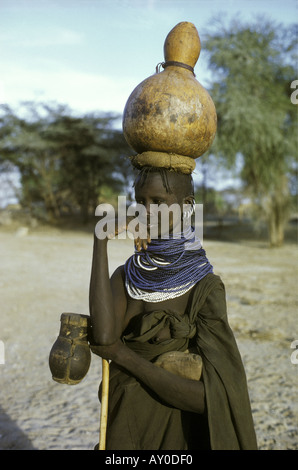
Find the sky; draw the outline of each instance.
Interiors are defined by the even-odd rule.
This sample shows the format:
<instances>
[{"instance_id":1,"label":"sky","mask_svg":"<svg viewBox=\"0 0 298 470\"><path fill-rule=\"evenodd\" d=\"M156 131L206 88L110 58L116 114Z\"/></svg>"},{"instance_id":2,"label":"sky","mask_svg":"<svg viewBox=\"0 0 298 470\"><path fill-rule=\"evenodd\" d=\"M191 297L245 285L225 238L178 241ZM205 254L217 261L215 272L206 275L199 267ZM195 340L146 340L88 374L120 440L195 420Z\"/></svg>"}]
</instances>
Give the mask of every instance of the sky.
<instances>
[{"instance_id":1,"label":"sky","mask_svg":"<svg viewBox=\"0 0 298 470\"><path fill-rule=\"evenodd\" d=\"M265 14L267 18L285 24L293 23L298 17L298 0L0 0L0 103L5 103L16 109L21 101L50 101L68 105L75 113L100 112L114 112L122 114L129 95L138 84L150 75L154 74L156 65L164 60L163 53L163 45L168 32L180 21L189 21L194 23L202 39L215 14L227 20L238 14L240 20L253 20L257 14ZM210 77L206 57L203 50L195 68L196 78L206 87Z\"/></svg>"},{"instance_id":2,"label":"sky","mask_svg":"<svg viewBox=\"0 0 298 470\"><path fill-rule=\"evenodd\" d=\"M241 21L254 21L257 15L265 15L267 19L286 25L298 21L298 0L0 0L0 104L6 103L15 111L20 113L20 103L25 101L50 102L68 106L73 114L80 115L91 112L113 112L122 115L126 103L131 93L140 82L155 73L156 65L164 60L163 47L166 36L175 25L182 21L188 21L194 23L202 40L216 15L228 23L236 14ZM207 88L211 75L203 49L195 67L196 79ZM11 182L5 183L0 174L0 207L7 203ZM121 128L121 118L116 126ZM14 199L14 190L10 198ZM217 178L223 182L225 178Z\"/></svg>"}]
</instances>

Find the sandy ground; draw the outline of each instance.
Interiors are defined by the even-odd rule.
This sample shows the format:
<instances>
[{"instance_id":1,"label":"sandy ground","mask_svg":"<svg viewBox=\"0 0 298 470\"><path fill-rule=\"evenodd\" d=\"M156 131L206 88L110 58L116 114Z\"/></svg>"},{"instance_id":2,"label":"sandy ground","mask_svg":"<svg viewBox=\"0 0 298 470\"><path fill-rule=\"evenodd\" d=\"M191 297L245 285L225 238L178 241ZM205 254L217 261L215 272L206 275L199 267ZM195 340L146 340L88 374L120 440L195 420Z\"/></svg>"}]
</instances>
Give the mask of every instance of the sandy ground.
<instances>
[{"instance_id":1,"label":"sandy ground","mask_svg":"<svg viewBox=\"0 0 298 470\"><path fill-rule=\"evenodd\" d=\"M98 441L100 407L96 396L101 376L101 360L93 355L89 373L79 385L71 386L58 384L52 380L48 364L49 352L58 334L60 326L60 313L65 312L88 313L88 292L92 250L92 234L52 230L29 231L29 233L0 231L0 278L1 300L0 335L5 354L5 363L0 365L1 390L0 407L0 449L34 449L38 450L91 449ZM221 275L226 286L230 323L234 330L246 369L259 448L263 450L298 449L298 405L297 401L298 365L293 363L296 356L291 344L298 339L297 320L297 308L298 254L296 245L291 244L277 250L270 250L264 243L253 241L243 243L218 242L205 240L204 246L217 274ZM120 240L109 243L111 272L132 253L131 241Z\"/></svg>"}]
</instances>

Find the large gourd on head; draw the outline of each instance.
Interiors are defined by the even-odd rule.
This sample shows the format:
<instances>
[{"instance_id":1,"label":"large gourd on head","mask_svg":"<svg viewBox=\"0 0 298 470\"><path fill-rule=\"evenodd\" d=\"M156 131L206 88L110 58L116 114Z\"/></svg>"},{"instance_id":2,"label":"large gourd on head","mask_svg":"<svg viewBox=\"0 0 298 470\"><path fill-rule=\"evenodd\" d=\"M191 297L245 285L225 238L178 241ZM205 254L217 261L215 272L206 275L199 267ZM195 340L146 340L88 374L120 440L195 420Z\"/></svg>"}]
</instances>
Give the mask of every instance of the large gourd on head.
<instances>
[{"instance_id":1,"label":"large gourd on head","mask_svg":"<svg viewBox=\"0 0 298 470\"><path fill-rule=\"evenodd\" d=\"M215 136L217 123L215 106L209 94L196 78L193 69L199 57L201 48L199 35L194 25L188 22L181 22L172 29L166 38L164 45L164 52L165 62L161 64L164 70L151 76L143 81L133 90L125 106L123 117L123 132L128 144L139 154L132 158L132 163L139 167L145 165L171 167L189 174L195 167L195 159L205 153L211 145Z\"/></svg>"}]
</instances>

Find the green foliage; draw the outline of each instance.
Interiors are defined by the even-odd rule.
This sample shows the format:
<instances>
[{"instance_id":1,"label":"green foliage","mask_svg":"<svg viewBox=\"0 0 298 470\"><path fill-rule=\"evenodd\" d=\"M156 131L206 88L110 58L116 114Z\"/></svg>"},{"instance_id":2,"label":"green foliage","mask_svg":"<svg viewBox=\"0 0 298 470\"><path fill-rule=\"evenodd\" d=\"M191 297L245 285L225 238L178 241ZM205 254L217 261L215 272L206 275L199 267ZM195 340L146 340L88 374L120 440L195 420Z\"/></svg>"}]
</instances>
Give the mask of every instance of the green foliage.
<instances>
[{"instance_id":1,"label":"green foliage","mask_svg":"<svg viewBox=\"0 0 298 470\"><path fill-rule=\"evenodd\" d=\"M289 185L285 184L285 179L297 165L297 107L291 103L290 96L292 92L291 83L296 77L297 71L294 64L297 59L297 25L287 28L270 22L261 17L255 24L246 25L235 19L228 28L216 23L216 31L208 34L204 42L204 48L208 51L210 66L214 73L212 86L210 92L216 106L218 117L218 132L212 151L222 158L230 168L235 164L237 154L242 154L244 163L241 176L251 196L262 209L261 213L265 216L271 227L273 215L279 224L284 223L289 205ZM271 244L279 244L283 241L271 240ZM273 211L278 211L281 215L277 218Z\"/></svg>"},{"instance_id":2,"label":"green foliage","mask_svg":"<svg viewBox=\"0 0 298 470\"><path fill-rule=\"evenodd\" d=\"M93 215L101 194L101 187L109 186L111 192L119 192L129 177L125 156L130 154L129 148L121 132L112 127L118 116L107 114L103 115L89 114L81 117L73 116L69 109L62 106L45 104L25 103L26 117L19 117L7 106L2 106L2 115L0 119L0 163L9 162L18 168L21 174L22 192L21 201L22 205L34 212L44 210L47 217L52 220L60 217L65 211L72 212L80 211L83 218L86 222L89 215ZM121 177L122 167L127 179Z\"/></svg>"}]
</instances>

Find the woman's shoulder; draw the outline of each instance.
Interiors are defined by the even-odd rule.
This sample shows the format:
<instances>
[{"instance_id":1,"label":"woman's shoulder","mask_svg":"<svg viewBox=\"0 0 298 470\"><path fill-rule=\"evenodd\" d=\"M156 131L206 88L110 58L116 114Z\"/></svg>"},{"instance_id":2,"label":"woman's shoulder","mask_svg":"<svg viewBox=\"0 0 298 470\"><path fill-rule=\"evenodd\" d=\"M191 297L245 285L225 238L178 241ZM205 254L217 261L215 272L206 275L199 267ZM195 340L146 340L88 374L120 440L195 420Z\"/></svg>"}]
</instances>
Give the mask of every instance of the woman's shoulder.
<instances>
[{"instance_id":1,"label":"woman's shoulder","mask_svg":"<svg viewBox=\"0 0 298 470\"><path fill-rule=\"evenodd\" d=\"M210 314L213 310L213 313L217 312L221 316L226 310L226 303L225 288L222 280L220 276L210 273L197 283L194 290L192 300L192 304L193 314L196 313L196 314L205 312L205 314L208 310Z\"/></svg>"},{"instance_id":2,"label":"woman's shoulder","mask_svg":"<svg viewBox=\"0 0 298 470\"><path fill-rule=\"evenodd\" d=\"M116 268L111 277L111 280L122 280L124 283L125 279L125 276L124 265L121 265Z\"/></svg>"},{"instance_id":3,"label":"woman's shoulder","mask_svg":"<svg viewBox=\"0 0 298 470\"><path fill-rule=\"evenodd\" d=\"M197 283L194 290L197 294L197 295L201 295L205 296L216 289L223 290L224 292L225 288L224 283L219 275L213 273L209 273Z\"/></svg>"}]
</instances>

